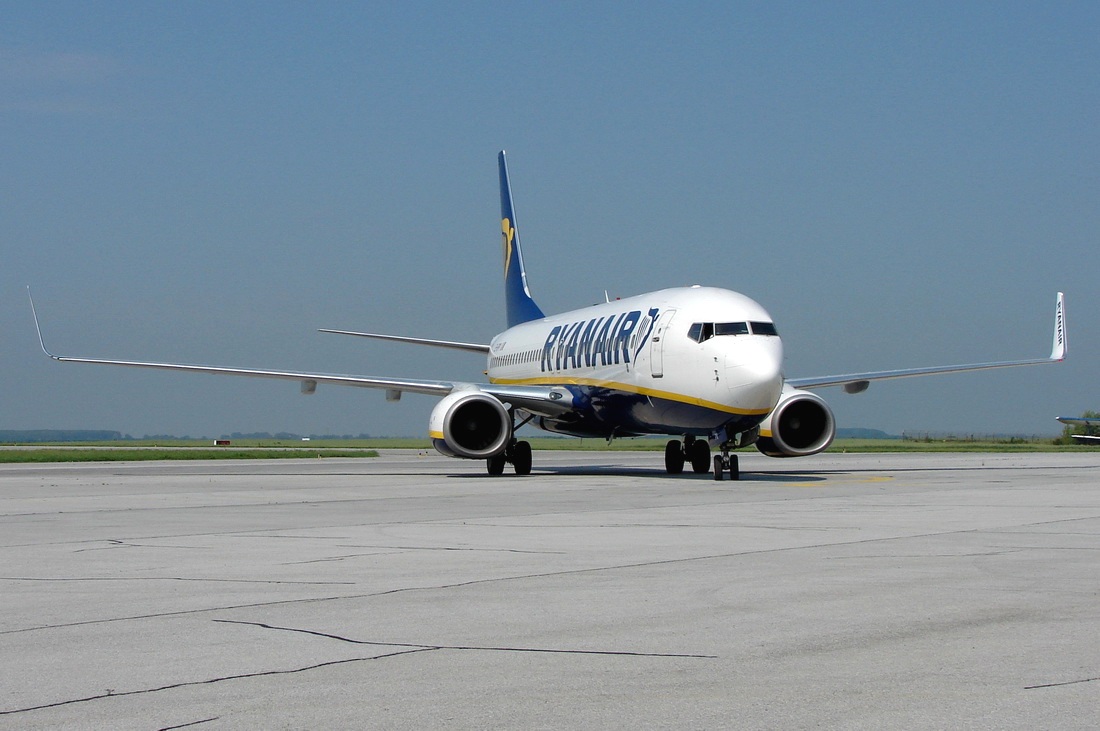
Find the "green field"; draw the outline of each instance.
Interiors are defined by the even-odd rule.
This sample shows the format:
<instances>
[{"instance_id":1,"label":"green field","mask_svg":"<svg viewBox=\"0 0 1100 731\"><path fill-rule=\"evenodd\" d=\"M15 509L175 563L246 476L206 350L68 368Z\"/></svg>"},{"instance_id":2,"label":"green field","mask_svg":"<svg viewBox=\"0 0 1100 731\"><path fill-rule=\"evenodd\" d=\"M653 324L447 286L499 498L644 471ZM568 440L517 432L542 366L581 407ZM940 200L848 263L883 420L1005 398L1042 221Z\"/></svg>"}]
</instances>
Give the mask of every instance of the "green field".
<instances>
[{"instance_id":1,"label":"green field","mask_svg":"<svg viewBox=\"0 0 1100 731\"><path fill-rule=\"evenodd\" d=\"M165 460L368 458L378 456L378 449L415 449L434 452L428 439L382 438L358 440L315 440L308 443L296 440L234 440L230 446L212 447L210 440L190 440L146 441L134 440L88 443L9 445L0 449L0 463L77 462ZM1053 439L1002 439L943 438L918 440L882 439L837 439L828 451L832 453L997 452L1070 452L1093 451L1100 448L1075 444L1055 444ZM544 437L529 439L534 450L659 451L664 449L665 439L650 438L620 439L609 445L603 440ZM742 451L755 451L751 446Z\"/></svg>"}]
</instances>

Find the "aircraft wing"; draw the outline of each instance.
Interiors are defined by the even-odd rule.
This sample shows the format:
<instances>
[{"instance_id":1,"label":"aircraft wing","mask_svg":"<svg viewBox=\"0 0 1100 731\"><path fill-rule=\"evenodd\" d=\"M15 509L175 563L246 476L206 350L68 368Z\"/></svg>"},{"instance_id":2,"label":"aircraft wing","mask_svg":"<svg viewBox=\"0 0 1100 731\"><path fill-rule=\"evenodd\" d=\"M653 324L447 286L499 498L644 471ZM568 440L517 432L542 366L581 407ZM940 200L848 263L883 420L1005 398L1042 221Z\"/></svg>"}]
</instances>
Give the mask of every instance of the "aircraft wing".
<instances>
[{"instance_id":1,"label":"aircraft wing","mask_svg":"<svg viewBox=\"0 0 1100 731\"><path fill-rule=\"evenodd\" d=\"M267 370L188 364L117 360L61 356L45 351L48 356L59 362L72 362L164 370L298 381L302 383L304 392L311 392L320 383L384 389L400 392L404 391L432 395L447 395L461 385L454 382L388 378L289 371Z\"/></svg>"},{"instance_id":2,"label":"aircraft wing","mask_svg":"<svg viewBox=\"0 0 1100 731\"><path fill-rule=\"evenodd\" d=\"M1052 351L1049 357L1019 360L905 369L884 371L877 371L818 377L786 379L786 383L796 388L813 389L840 385L849 393L859 393L867 389L871 381L983 370L1012 367L1036 365L1059 362L1066 358L1067 350L1064 305L1064 293L1058 292L1056 300L1055 322Z\"/></svg>"},{"instance_id":3,"label":"aircraft wing","mask_svg":"<svg viewBox=\"0 0 1100 731\"><path fill-rule=\"evenodd\" d=\"M500 386L467 382L392 378L274 370L250 369L217 366L72 357L56 355L43 348L47 355L57 361L212 374L296 381L302 383L302 393L313 393L318 383L384 389L392 400L403 392L442 396L461 390L477 390L492 394L504 402L538 415L558 416L570 409L572 405L571 394L563 389L537 386Z\"/></svg>"},{"instance_id":4,"label":"aircraft wing","mask_svg":"<svg viewBox=\"0 0 1100 731\"><path fill-rule=\"evenodd\" d=\"M318 383L380 389L387 390L387 398L396 399L404 392L442 396L461 390L478 390L494 395L502 401L533 414L558 417L572 407L572 395L565 389L545 386L499 385L466 382L392 378L277 370L253 369L204 365L64 356L54 354L46 348L32 298L31 305L41 348L46 355L58 362L70 362L185 372L297 381L301 383L301 391L307 394L315 392ZM482 347L466 343L472 349ZM398 339L396 335L385 339ZM409 339L415 342L423 342L418 339Z\"/></svg>"}]
</instances>

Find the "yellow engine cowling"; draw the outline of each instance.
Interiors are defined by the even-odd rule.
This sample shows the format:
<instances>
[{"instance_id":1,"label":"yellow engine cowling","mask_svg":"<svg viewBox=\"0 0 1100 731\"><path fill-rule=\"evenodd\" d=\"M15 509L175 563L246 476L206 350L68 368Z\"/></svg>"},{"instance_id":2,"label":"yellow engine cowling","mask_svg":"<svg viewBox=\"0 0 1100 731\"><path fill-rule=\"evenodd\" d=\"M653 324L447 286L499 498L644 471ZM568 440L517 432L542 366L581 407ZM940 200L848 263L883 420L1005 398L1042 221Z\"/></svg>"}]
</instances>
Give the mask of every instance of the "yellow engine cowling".
<instances>
[{"instance_id":1,"label":"yellow engine cowling","mask_svg":"<svg viewBox=\"0 0 1100 731\"><path fill-rule=\"evenodd\" d=\"M814 393L785 386L778 403L760 427L760 437L756 443L758 450L771 457L792 457L812 455L825 450L832 442L835 435L835 421L831 410L825 401Z\"/></svg>"},{"instance_id":2,"label":"yellow engine cowling","mask_svg":"<svg viewBox=\"0 0 1100 731\"><path fill-rule=\"evenodd\" d=\"M441 400L432 411L429 422L429 434L437 451L447 456L472 459L481 459L496 456L505 450L512 437L512 418L500 400L489 394L478 391L459 391L450 394Z\"/></svg>"}]
</instances>

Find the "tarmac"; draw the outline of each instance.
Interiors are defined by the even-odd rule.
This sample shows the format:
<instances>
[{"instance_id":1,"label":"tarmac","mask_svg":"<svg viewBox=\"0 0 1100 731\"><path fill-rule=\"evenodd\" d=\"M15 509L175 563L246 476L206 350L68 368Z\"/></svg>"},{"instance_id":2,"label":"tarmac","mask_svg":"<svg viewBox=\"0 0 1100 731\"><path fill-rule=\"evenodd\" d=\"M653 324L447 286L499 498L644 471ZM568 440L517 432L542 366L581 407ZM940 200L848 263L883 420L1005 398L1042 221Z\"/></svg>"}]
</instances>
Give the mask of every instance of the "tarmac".
<instances>
[{"instance_id":1,"label":"tarmac","mask_svg":"<svg viewBox=\"0 0 1100 731\"><path fill-rule=\"evenodd\" d=\"M0 729L673 728L700 729L1096 729L1100 723L1100 452L1047 454L832 454L786 461L743 453L741 482L716 482L708 475L665 476L660 453L536 451L532 476L487 477L484 465L409 451L385 451L376 459L1 465L0 477Z\"/></svg>"}]
</instances>

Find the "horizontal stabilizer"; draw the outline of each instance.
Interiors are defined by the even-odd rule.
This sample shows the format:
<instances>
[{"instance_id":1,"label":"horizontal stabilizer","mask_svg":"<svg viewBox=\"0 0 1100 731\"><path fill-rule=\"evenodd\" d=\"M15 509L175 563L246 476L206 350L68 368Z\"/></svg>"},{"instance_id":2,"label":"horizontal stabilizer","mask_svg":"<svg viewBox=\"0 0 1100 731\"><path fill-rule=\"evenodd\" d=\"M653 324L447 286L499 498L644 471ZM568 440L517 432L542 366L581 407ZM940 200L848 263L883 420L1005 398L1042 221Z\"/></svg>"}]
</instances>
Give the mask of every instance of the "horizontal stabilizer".
<instances>
[{"instance_id":1,"label":"horizontal stabilizer","mask_svg":"<svg viewBox=\"0 0 1100 731\"><path fill-rule=\"evenodd\" d=\"M322 328L318 332L346 335L380 340L393 341L474 352L486 354L490 352L490 346L481 344L439 340L380 334Z\"/></svg>"}]
</instances>

